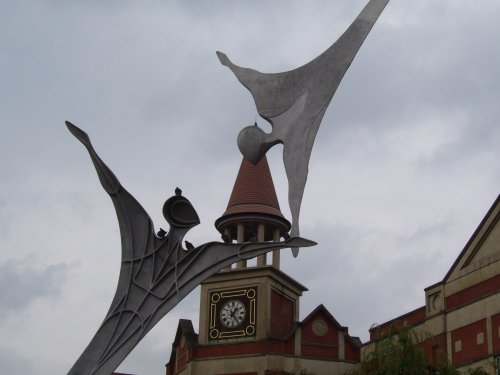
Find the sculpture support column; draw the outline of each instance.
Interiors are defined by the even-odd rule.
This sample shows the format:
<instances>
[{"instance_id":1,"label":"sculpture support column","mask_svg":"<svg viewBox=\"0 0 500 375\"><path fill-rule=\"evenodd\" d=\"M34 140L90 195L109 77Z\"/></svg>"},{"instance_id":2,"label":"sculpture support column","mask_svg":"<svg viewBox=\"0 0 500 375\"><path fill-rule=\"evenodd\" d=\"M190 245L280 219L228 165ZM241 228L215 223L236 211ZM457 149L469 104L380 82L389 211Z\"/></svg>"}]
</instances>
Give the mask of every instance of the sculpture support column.
<instances>
[{"instance_id":1,"label":"sculpture support column","mask_svg":"<svg viewBox=\"0 0 500 375\"><path fill-rule=\"evenodd\" d=\"M257 241L260 242L264 242L265 236L265 228L264 224L258 224ZM267 259L266 254L260 255L262 256L257 257L257 267L262 267L266 265L267 263Z\"/></svg>"},{"instance_id":2,"label":"sculpture support column","mask_svg":"<svg viewBox=\"0 0 500 375\"><path fill-rule=\"evenodd\" d=\"M280 268L280 250L274 250L272 254L272 266L279 270ZM280 240L280 234L279 229L275 229L274 233L273 234L273 241L275 242L279 242Z\"/></svg>"},{"instance_id":3,"label":"sculpture support column","mask_svg":"<svg viewBox=\"0 0 500 375\"><path fill-rule=\"evenodd\" d=\"M228 228L226 228L224 232L224 233L228 238L232 238L231 235L231 230ZM231 265L227 266L227 267L223 269L223 271L227 271L231 270L232 266L233 265Z\"/></svg>"},{"instance_id":4,"label":"sculpture support column","mask_svg":"<svg viewBox=\"0 0 500 375\"><path fill-rule=\"evenodd\" d=\"M238 224L237 227L237 243L240 244L244 242L244 225L242 224ZM241 269L246 268L247 262L246 260L243 260L236 263L236 267L237 269Z\"/></svg>"}]
</instances>

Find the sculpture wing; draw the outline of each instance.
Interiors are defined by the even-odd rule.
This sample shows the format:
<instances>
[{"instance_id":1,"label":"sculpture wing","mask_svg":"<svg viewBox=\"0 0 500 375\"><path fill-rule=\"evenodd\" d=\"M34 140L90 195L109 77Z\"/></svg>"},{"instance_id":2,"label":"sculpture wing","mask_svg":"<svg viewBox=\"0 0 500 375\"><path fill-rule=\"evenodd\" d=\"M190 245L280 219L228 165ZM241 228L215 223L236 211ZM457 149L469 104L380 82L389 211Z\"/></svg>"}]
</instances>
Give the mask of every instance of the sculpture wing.
<instances>
[{"instance_id":1,"label":"sculpture wing","mask_svg":"<svg viewBox=\"0 0 500 375\"><path fill-rule=\"evenodd\" d=\"M217 242L209 242L190 251L188 255L179 263L179 276L182 280L182 288L187 288L188 293L200 283L217 272L238 261L247 259L251 259L263 254L276 250L293 247L307 247L314 246L318 243L307 239L298 237L292 237L284 241L278 242L251 242L239 244L229 244Z\"/></svg>"},{"instance_id":2,"label":"sculpture wing","mask_svg":"<svg viewBox=\"0 0 500 375\"><path fill-rule=\"evenodd\" d=\"M292 215L292 236L299 236L299 216L302 198L307 178L309 161L314 141L325 112L342 79L362 44L389 0L370 0L355 20L337 41L317 58L298 68L287 72L271 74L262 73L252 69L240 67L232 63L224 53L216 52L222 64L229 67L238 79L252 94L259 114L272 124L273 129L267 140L269 146L281 142L284 146L284 163L289 183L289 203ZM298 253L298 248L292 248L295 257Z\"/></svg>"},{"instance_id":3,"label":"sculpture wing","mask_svg":"<svg viewBox=\"0 0 500 375\"><path fill-rule=\"evenodd\" d=\"M230 244L218 242L208 242L189 251L178 261L178 271L179 291L177 292L172 282L172 275L165 275L163 280L160 280L160 285L162 284L166 287L161 289L163 294L155 296L162 302L151 316L147 323L148 327L153 326L184 297L186 296L202 282L226 267L243 259L250 259L275 250L292 247L306 247L315 246L317 242L302 238L291 237L287 240L280 242L263 242L236 244Z\"/></svg>"},{"instance_id":4,"label":"sculpture wing","mask_svg":"<svg viewBox=\"0 0 500 375\"><path fill-rule=\"evenodd\" d=\"M144 255L155 245L152 242L155 237L152 221L146 211L134 197L124 188L111 170L101 159L95 151L87 134L82 130L70 122L66 121L66 125L70 131L87 149L94 165L99 179L104 190L110 195L116 211L120 229L122 249L122 260L134 259Z\"/></svg>"},{"instance_id":5,"label":"sculpture wing","mask_svg":"<svg viewBox=\"0 0 500 375\"><path fill-rule=\"evenodd\" d=\"M236 261L253 257L284 247L299 246L313 246L314 242L298 238L291 238L285 242L239 244L209 243L188 251L182 250L181 243L183 236L188 230L199 222L196 212L187 199L177 196L171 198L164 204L164 214L171 225L169 233L164 239L157 238L154 234L151 220L146 212L136 200L123 188L116 177L95 152L87 134L68 121L66 124L71 133L85 145L95 166L101 184L111 197L117 213L122 241L122 258L119 281L113 302L103 322L85 350L68 373L70 375L107 375L114 371L128 354L160 319L203 280Z\"/></svg>"},{"instance_id":6,"label":"sculpture wing","mask_svg":"<svg viewBox=\"0 0 500 375\"><path fill-rule=\"evenodd\" d=\"M133 307L136 302L129 294L132 287L151 283L150 279L154 277L153 272L141 272L141 268L145 268L142 260L138 262L133 259L144 259L144 262L150 262L156 257L155 250L161 241L155 236L152 222L148 214L132 195L125 190L113 173L100 158L95 151L87 134L70 122L66 122L67 127L74 136L87 148L102 186L110 196L114 205L119 223L122 248L120 272L117 289L108 312L102 324L89 344L69 372L69 374L108 374L114 370L116 362L121 363L113 357L123 354L118 349L127 346L135 347L135 342L130 337L138 336L139 328L144 325L144 319ZM143 279L145 273L148 280Z\"/></svg>"},{"instance_id":7,"label":"sculpture wing","mask_svg":"<svg viewBox=\"0 0 500 375\"><path fill-rule=\"evenodd\" d=\"M216 52L222 64L230 68L237 78L252 94L259 114L272 123L272 119L288 110L300 97L307 93L308 97L308 105L304 108L304 112L311 112L311 117L316 117L329 103L360 47L389 0L370 0L355 20L339 39L330 47L315 59L300 67L290 71L270 74L259 72L255 70L238 66L231 62L223 52Z\"/></svg>"}]
</instances>

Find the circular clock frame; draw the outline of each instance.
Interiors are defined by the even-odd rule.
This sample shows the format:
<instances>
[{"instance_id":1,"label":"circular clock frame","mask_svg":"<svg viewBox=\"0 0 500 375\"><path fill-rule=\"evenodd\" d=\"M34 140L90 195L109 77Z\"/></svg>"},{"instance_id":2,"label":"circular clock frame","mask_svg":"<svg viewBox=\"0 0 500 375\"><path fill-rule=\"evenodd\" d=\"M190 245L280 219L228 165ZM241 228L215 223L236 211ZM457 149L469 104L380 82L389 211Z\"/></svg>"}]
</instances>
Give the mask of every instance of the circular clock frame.
<instances>
[{"instance_id":1,"label":"circular clock frame","mask_svg":"<svg viewBox=\"0 0 500 375\"><path fill-rule=\"evenodd\" d=\"M208 341L229 340L246 340L256 336L257 308L257 286L251 286L249 287L241 287L237 289L225 289L209 291L208 298L209 302L208 311Z\"/></svg>"},{"instance_id":2,"label":"circular clock frame","mask_svg":"<svg viewBox=\"0 0 500 375\"><path fill-rule=\"evenodd\" d=\"M244 321L246 316L246 308L243 302L237 299L232 299L225 303L222 307L220 311L219 318L221 323L224 327L232 329L236 328L241 325Z\"/></svg>"}]
</instances>

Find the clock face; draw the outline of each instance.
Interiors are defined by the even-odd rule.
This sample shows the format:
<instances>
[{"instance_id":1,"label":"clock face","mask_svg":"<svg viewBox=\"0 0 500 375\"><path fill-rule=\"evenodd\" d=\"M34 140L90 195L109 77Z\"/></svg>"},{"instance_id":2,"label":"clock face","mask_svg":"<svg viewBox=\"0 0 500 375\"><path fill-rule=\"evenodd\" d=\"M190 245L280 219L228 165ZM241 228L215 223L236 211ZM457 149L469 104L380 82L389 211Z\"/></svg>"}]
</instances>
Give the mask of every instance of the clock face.
<instances>
[{"instance_id":1,"label":"clock face","mask_svg":"<svg viewBox=\"0 0 500 375\"><path fill-rule=\"evenodd\" d=\"M247 287L238 289L214 291L209 293L209 317L208 332L209 340L216 340L254 337L256 333L257 287Z\"/></svg>"},{"instance_id":2,"label":"clock face","mask_svg":"<svg viewBox=\"0 0 500 375\"><path fill-rule=\"evenodd\" d=\"M223 305L220 314L220 320L223 325L228 328L233 328L237 327L242 324L245 318L246 314L246 310L245 306L242 301L238 300L230 300Z\"/></svg>"}]
</instances>

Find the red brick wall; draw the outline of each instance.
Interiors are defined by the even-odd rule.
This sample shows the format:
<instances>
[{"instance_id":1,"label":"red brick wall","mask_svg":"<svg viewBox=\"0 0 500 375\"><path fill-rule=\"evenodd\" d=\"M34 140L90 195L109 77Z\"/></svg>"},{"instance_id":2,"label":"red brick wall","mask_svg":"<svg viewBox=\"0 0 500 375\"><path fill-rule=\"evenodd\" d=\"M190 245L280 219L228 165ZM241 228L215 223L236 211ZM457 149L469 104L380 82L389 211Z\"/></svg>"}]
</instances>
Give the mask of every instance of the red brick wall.
<instances>
[{"instance_id":1,"label":"red brick wall","mask_svg":"<svg viewBox=\"0 0 500 375\"><path fill-rule=\"evenodd\" d=\"M316 358L320 359L331 360L338 359L338 347L333 345L323 346L314 345L308 344L302 344L301 349L301 355L305 357L312 358Z\"/></svg>"},{"instance_id":2,"label":"red brick wall","mask_svg":"<svg viewBox=\"0 0 500 375\"><path fill-rule=\"evenodd\" d=\"M339 345L338 340L338 328L332 324L329 317L326 316L321 310L316 315L312 317L302 326L301 337L301 352L302 356L309 357L327 359L338 359L338 349ZM312 329L313 322L318 319L320 319L327 323L328 329L327 333L323 336L319 336L315 335Z\"/></svg>"},{"instance_id":3,"label":"red brick wall","mask_svg":"<svg viewBox=\"0 0 500 375\"><path fill-rule=\"evenodd\" d=\"M487 343L486 320L484 319L459 328L451 332L452 358L452 365L458 365L479 359L487 355ZM483 332L483 344L477 344L477 334ZM456 342L460 340L461 342L461 350L456 352Z\"/></svg>"},{"instance_id":4,"label":"red brick wall","mask_svg":"<svg viewBox=\"0 0 500 375\"><path fill-rule=\"evenodd\" d=\"M273 290L271 293L271 324L270 335L273 337L282 338L289 334L293 328L294 322L294 305L292 301Z\"/></svg>"},{"instance_id":5,"label":"red brick wall","mask_svg":"<svg viewBox=\"0 0 500 375\"><path fill-rule=\"evenodd\" d=\"M414 326L423 322L426 320L426 313L425 306L422 307L408 313L397 318L382 324L374 328L370 329L370 340L376 340L389 333L392 327L397 328L402 328L405 326Z\"/></svg>"},{"instance_id":6,"label":"red brick wall","mask_svg":"<svg viewBox=\"0 0 500 375\"><path fill-rule=\"evenodd\" d=\"M185 344L185 340L182 336L181 339L177 348L177 357L176 372L178 372L183 369L186 365L188 361L188 350Z\"/></svg>"},{"instance_id":7,"label":"red brick wall","mask_svg":"<svg viewBox=\"0 0 500 375\"><path fill-rule=\"evenodd\" d=\"M491 278L483 281L463 290L451 295L446 297L446 309L450 309L464 304L478 299L489 294L500 290L500 275Z\"/></svg>"},{"instance_id":8,"label":"red brick wall","mask_svg":"<svg viewBox=\"0 0 500 375\"><path fill-rule=\"evenodd\" d=\"M438 366L444 364L447 358L446 333L443 333L432 337L420 343L420 346L426 356L429 363L434 366Z\"/></svg>"},{"instance_id":9,"label":"red brick wall","mask_svg":"<svg viewBox=\"0 0 500 375\"><path fill-rule=\"evenodd\" d=\"M285 353L291 355L295 355L295 335L291 335L287 341L285 343Z\"/></svg>"},{"instance_id":10,"label":"red brick wall","mask_svg":"<svg viewBox=\"0 0 500 375\"><path fill-rule=\"evenodd\" d=\"M293 354L287 351L287 346L285 341L271 340L267 340L263 341L234 343L215 345L198 346L193 349L192 358L197 359L224 356L238 356L250 354L276 353Z\"/></svg>"},{"instance_id":11,"label":"red brick wall","mask_svg":"<svg viewBox=\"0 0 500 375\"><path fill-rule=\"evenodd\" d=\"M347 340L345 340L345 360L350 361L355 361L359 362L361 360L360 349L357 347L353 345Z\"/></svg>"}]
</instances>

